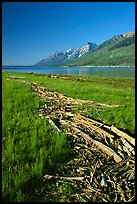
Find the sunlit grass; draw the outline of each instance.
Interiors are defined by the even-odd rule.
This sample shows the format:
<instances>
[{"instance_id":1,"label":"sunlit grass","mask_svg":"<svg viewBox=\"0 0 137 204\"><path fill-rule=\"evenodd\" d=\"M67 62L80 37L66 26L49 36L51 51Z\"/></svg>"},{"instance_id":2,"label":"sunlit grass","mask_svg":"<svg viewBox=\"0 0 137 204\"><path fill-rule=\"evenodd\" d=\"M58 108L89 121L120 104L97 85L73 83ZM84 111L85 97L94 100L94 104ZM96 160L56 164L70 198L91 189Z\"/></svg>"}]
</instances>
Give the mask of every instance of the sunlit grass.
<instances>
[{"instance_id":1,"label":"sunlit grass","mask_svg":"<svg viewBox=\"0 0 137 204\"><path fill-rule=\"evenodd\" d=\"M51 90L62 93L70 97L94 101L102 103L124 105L123 107L115 108L93 107L95 106L85 107L78 106L75 112L79 112L94 119L103 121L109 125L113 125L126 131L130 134L135 134L135 100L134 79L117 79L93 77L89 77L69 76L70 80L66 80L58 78L53 78L28 74L22 73L13 73L3 72L2 89L2 193L3 201L69 201L69 195L72 189L69 185L65 183L60 186L61 195L60 199L55 197L49 198L47 194L47 189L51 189L53 186L43 184L42 181L43 175L47 173L51 174L55 172L58 164L67 161L71 156L72 151L67 143L67 138L65 132L57 133L55 131L48 123L46 119L37 118L39 107L45 102L39 100L38 96L31 93L31 88L20 82L14 81L8 81L4 78L9 75L20 76L24 76L26 81L36 81L41 82L41 85L47 87ZM42 194L37 194L36 191L41 192L41 189L44 189Z\"/></svg>"},{"instance_id":2,"label":"sunlit grass","mask_svg":"<svg viewBox=\"0 0 137 204\"><path fill-rule=\"evenodd\" d=\"M125 130L134 135L135 131L135 88L134 90L135 83L134 79L107 78L87 76L66 76L72 80L66 80L58 78L52 78L48 77L48 78L43 75L38 74L38 75L33 74L15 73L8 73L8 72L4 75L11 75L24 76L26 80L31 81L37 81L41 82L43 86L46 86L52 90L62 93L70 97L75 98L94 101L102 103L111 104L124 105L120 108L103 108L103 111L100 111L101 116L101 120L102 120L111 125L116 125L116 127ZM94 109L97 107L89 107L84 114L88 115L95 119L99 119L98 115ZM80 81L81 78L84 81Z\"/></svg>"},{"instance_id":3,"label":"sunlit grass","mask_svg":"<svg viewBox=\"0 0 137 204\"><path fill-rule=\"evenodd\" d=\"M53 128L49 126L47 121L38 117L34 117L36 113L43 102L39 100L39 98L31 93L31 89L23 84L19 82L13 81L6 81L4 78L2 86L3 87L2 98L2 132L3 136L2 141L2 191L3 201L32 201L36 195L34 187L37 182L37 189L39 189L39 185L40 179L42 179L45 173L54 172L56 168L57 164L61 163L68 160L70 156L70 149L67 144L67 138L65 132L57 134Z\"/></svg>"}]
</instances>

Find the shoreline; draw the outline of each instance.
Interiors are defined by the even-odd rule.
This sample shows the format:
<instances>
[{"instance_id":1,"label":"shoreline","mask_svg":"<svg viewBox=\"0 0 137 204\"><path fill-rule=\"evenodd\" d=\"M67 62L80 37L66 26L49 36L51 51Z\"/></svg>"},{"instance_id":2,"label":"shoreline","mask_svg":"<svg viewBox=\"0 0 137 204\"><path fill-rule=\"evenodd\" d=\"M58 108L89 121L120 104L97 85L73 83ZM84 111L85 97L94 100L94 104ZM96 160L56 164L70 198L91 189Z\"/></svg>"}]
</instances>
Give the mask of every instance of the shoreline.
<instances>
[{"instance_id":1,"label":"shoreline","mask_svg":"<svg viewBox=\"0 0 137 204\"><path fill-rule=\"evenodd\" d=\"M56 68L60 67L65 68L74 68L72 67L79 68L83 68L81 67L86 68L90 67L88 68L93 67L93 68L100 67L109 67L107 68L114 67L135 67L135 65L130 66L128 65L120 65L122 66L118 65L114 65L110 66L109 65L103 66L105 65L100 66L102 65L98 66L91 65L79 66L51 66L41 67L37 66L39 67L31 66L13 66L15 65L11 66L8 66L2 65L2 68L14 68L12 67L17 68L22 67L26 68L24 67L28 68L26 67L31 68L54 68L52 67Z\"/></svg>"},{"instance_id":2,"label":"shoreline","mask_svg":"<svg viewBox=\"0 0 137 204\"><path fill-rule=\"evenodd\" d=\"M136 65L132 66L127 65L129 66L126 65L122 66L124 65L119 66L121 65L107 66L109 65L103 66L96 66L90 65L92 66L89 65L85 66L87 65L83 66L70 66L72 67L66 66L60 66L62 67L71 68L75 67L80 68L84 67L82 68L86 67L86 68L90 67L88 68L93 67L93 68L100 67L109 67L107 68L114 67L136 67L134 66Z\"/></svg>"},{"instance_id":3,"label":"shoreline","mask_svg":"<svg viewBox=\"0 0 137 204\"><path fill-rule=\"evenodd\" d=\"M118 66L114 65L116 66L78 66L81 67L109 67L107 68L112 67L136 67L134 66L128 66L124 65L126 66L122 66L116 65Z\"/></svg>"}]
</instances>

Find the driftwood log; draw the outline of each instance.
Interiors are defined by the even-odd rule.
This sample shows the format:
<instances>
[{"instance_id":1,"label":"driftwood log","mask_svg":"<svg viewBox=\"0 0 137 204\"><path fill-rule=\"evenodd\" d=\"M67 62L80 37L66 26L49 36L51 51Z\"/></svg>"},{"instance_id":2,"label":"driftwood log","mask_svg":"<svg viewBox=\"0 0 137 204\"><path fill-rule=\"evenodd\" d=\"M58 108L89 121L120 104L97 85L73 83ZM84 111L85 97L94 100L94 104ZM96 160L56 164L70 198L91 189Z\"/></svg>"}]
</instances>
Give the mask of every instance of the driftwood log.
<instances>
[{"instance_id":1,"label":"driftwood log","mask_svg":"<svg viewBox=\"0 0 137 204\"><path fill-rule=\"evenodd\" d=\"M74 132L75 134L80 136L82 137L89 142L94 144L95 145L105 153L111 157L113 157L116 162L120 162L122 159L121 157L116 154L113 150L106 146L102 143L93 139L83 132L74 126L77 126L73 123L71 123L70 126L73 127ZM61 123L66 125L67 124L63 121L61 121Z\"/></svg>"}]
</instances>

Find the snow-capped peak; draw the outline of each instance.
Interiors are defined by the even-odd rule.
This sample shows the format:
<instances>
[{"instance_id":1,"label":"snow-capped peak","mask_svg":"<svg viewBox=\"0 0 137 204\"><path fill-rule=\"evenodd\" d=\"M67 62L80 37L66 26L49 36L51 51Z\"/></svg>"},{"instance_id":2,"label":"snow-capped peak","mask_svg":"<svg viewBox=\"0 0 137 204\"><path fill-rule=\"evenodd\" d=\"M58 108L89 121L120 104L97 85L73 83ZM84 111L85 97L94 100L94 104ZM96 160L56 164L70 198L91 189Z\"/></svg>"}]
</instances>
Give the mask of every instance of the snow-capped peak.
<instances>
[{"instance_id":1,"label":"snow-capped peak","mask_svg":"<svg viewBox=\"0 0 137 204\"><path fill-rule=\"evenodd\" d=\"M80 57L84 54L88 52L92 49L96 47L97 45L91 42L87 42L84 46L81 47L76 50L77 57Z\"/></svg>"},{"instance_id":2,"label":"snow-capped peak","mask_svg":"<svg viewBox=\"0 0 137 204\"><path fill-rule=\"evenodd\" d=\"M84 54L88 52L92 49L97 46L96 44L89 42L88 42L83 46L74 50L73 48L69 48L67 51L63 52L62 51L60 52L57 51L51 55L47 58L44 59L38 63L37 64L43 63L46 64L51 64L49 65L53 64L55 65L59 64L63 63L62 64L67 62L69 60L73 60L77 58L82 56Z\"/></svg>"},{"instance_id":3,"label":"snow-capped peak","mask_svg":"<svg viewBox=\"0 0 137 204\"><path fill-rule=\"evenodd\" d=\"M75 50L71 48L70 48L66 51L67 57L67 59L77 58L82 56L84 54L88 52L92 49L97 46L97 45L91 42L87 42L85 45L79 48L78 48Z\"/></svg>"},{"instance_id":4,"label":"snow-capped peak","mask_svg":"<svg viewBox=\"0 0 137 204\"><path fill-rule=\"evenodd\" d=\"M73 48L69 48L66 52L68 53L74 51L74 49Z\"/></svg>"}]
</instances>

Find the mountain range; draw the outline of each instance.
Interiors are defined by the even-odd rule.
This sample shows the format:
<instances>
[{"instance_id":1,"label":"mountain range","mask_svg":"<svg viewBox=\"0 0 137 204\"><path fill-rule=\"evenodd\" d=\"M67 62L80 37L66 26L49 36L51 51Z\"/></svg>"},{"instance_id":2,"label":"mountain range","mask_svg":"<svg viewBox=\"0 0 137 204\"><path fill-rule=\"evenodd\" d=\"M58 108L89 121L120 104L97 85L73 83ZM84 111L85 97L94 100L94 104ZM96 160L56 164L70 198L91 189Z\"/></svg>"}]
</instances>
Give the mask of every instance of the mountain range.
<instances>
[{"instance_id":1,"label":"mountain range","mask_svg":"<svg viewBox=\"0 0 137 204\"><path fill-rule=\"evenodd\" d=\"M53 66L66 65L78 58L79 58L84 54L90 51L97 46L96 44L89 42L87 43L85 43L87 44L75 50L71 48L64 52L56 52L52 54L54 55L52 55L47 58L43 59L34 65L37 66Z\"/></svg>"},{"instance_id":2,"label":"mountain range","mask_svg":"<svg viewBox=\"0 0 137 204\"><path fill-rule=\"evenodd\" d=\"M63 51L54 53L50 56L46 58L45 58L33 65L34 66L40 67L55 66L115 66L119 65L126 66L134 66L135 64L135 32L126 32L126 33L118 35L116 35L99 45L94 44L96 43L88 42L83 46L75 50L71 48L64 52Z\"/></svg>"}]
</instances>

